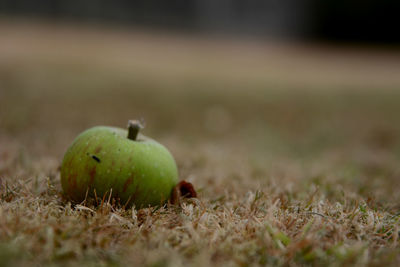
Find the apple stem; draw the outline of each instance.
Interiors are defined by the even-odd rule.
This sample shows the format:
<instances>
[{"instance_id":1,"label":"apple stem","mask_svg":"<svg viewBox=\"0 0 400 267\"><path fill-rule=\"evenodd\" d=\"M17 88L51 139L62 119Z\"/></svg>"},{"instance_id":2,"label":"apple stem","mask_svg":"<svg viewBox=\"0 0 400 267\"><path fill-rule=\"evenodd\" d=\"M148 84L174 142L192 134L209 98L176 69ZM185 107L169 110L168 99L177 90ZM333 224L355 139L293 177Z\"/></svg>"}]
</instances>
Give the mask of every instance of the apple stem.
<instances>
[{"instance_id":1,"label":"apple stem","mask_svg":"<svg viewBox=\"0 0 400 267\"><path fill-rule=\"evenodd\" d=\"M139 132L140 129L144 128L140 121L136 120L129 120L128 123L128 139L135 141Z\"/></svg>"}]
</instances>

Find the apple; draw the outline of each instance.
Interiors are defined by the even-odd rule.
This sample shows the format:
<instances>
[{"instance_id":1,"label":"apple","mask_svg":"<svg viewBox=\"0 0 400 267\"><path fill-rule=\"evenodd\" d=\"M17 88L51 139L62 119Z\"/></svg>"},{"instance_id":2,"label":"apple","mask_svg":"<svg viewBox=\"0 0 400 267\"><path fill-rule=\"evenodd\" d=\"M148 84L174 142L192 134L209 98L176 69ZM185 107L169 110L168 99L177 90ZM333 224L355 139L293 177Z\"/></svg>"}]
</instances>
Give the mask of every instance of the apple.
<instances>
[{"instance_id":1,"label":"apple","mask_svg":"<svg viewBox=\"0 0 400 267\"><path fill-rule=\"evenodd\" d=\"M175 161L169 151L162 145L150 138L137 133L142 126L138 121L129 121L127 130L115 127L99 126L91 128L81 133L73 142L66 152L61 165L61 182L64 193L70 199L76 202L81 202L87 197L99 197L110 196L119 201L121 205L141 207L162 205L169 199L174 188L178 183L178 173Z\"/></svg>"}]
</instances>

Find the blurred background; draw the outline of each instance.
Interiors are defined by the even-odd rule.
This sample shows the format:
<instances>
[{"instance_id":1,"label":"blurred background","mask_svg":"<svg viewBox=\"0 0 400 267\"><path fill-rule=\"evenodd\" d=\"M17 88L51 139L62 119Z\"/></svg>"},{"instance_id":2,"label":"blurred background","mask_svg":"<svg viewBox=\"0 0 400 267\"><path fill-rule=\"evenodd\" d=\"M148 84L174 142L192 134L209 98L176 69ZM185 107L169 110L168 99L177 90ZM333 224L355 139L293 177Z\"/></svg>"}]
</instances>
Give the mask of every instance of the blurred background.
<instances>
[{"instance_id":1,"label":"blurred background","mask_svg":"<svg viewBox=\"0 0 400 267\"><path fill-rule=\"evenodd\" d=\"M60 20L66 19L81 22L134 25L148 26L167 29L177 29L189 32L204 33L251 35L262 37L275 37L306 40L311 39L350 42L399 43L400 38L396 31L397 21L397 13L400 7L399 1L387 0L382 1L372 0L359 1L331 0L322 1L316 0L252 0L248 1L238 0L213 1L209 0L193 0L185 1L177 0L166 2L157 0L145 1L115 1L105 0L97 1L57 0L53 1L41 0L33 2L28 0L1 0L0 8L2 15L11 15L31 17L39 17Z\"/></svg>"},{"instance_id":2,"label":"blurred background","mask_svg":"<svg viewBox=\"0 0 400 267\"><path fill-rule=\"evenodd\" d=\"M222 1L200 0L174 1L152 1L0 0L0 158L0 176L11 176L16 174L28 176L37 171L55 172L67 147L78 133L93 125L111 125L124 127L129 119L144 118L147 123L146 134L167 145L177 159L182 178L194 181L200 187L221 181L222 187L212 186L205 194L235 186L238 191L257 186L249 181L256 179L277 178L283 183L286 176L293 183L319 183L335 196L337 191L329 189L328 185L346 185L362 194L394 199L397 187L393 182L399 180L400 134L400 61L398 21L399 1L314 0Z\"/></svg>"}]
</instances>

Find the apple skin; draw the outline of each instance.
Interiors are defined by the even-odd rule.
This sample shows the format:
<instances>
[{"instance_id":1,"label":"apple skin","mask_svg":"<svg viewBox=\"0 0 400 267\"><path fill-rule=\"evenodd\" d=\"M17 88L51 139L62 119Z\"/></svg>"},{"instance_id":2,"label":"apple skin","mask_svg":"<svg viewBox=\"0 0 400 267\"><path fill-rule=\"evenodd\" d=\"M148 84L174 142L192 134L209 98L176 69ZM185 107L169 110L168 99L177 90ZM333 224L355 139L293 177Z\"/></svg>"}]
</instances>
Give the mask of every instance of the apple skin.
<instances>
[{"instance_id":1,"label":"apple skin","mask_svg":"<svg viewBox=\"0 0 400 267\"><path fill-rule=\"evenodd\" d=\"M109 194L112 188L112 197L119 200L121 205L130 206L134 204L137 208L161 205L165 203L170 197L172 190L178 182L178 171L173 157L165 147L150 138L141 135L135 140L127 139L128 131L124 129L104 126L98 126L86 130L77 137L67 151L61 164L61 183L65 195L74 201L79 202L84 200L87 194L91 197L102 197Z\"/></svg>"}]
</instances>

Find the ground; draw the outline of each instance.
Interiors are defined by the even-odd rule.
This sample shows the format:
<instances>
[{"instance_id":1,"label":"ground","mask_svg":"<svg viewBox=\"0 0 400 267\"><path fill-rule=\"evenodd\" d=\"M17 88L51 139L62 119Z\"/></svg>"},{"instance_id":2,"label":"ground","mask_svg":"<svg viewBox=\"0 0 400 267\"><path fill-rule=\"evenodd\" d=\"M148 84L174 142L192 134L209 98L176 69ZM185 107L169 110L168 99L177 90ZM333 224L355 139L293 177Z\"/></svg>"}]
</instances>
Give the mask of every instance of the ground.
<instances>
[{"instance_id":1,"label":"ground","mask_svg":"<svg viewBox=\"0 0 400 267\"><path fill-rule=\"evenodd\" d=\"M129 265L160 266L235 266L282 265L286 266L319 265L396 266L400 264L399 222L400 218L400 125L398 117L400 113L400 52L375 48L279 43L275 42L210 38L136 29L99 28L88 26L10 21L2 19L0 26L0 266L44 265L123 266ZM179 206L125 210L106 203L96 206L86 203L70 203L62 194L59 169L63 154L76 135L91 126L100 125L126 126L128 119L144 118L147 123L143 133L165 144L176 159L181 179L194 183L199 198L186 200Z\"/></svg>"}]
</instances>

